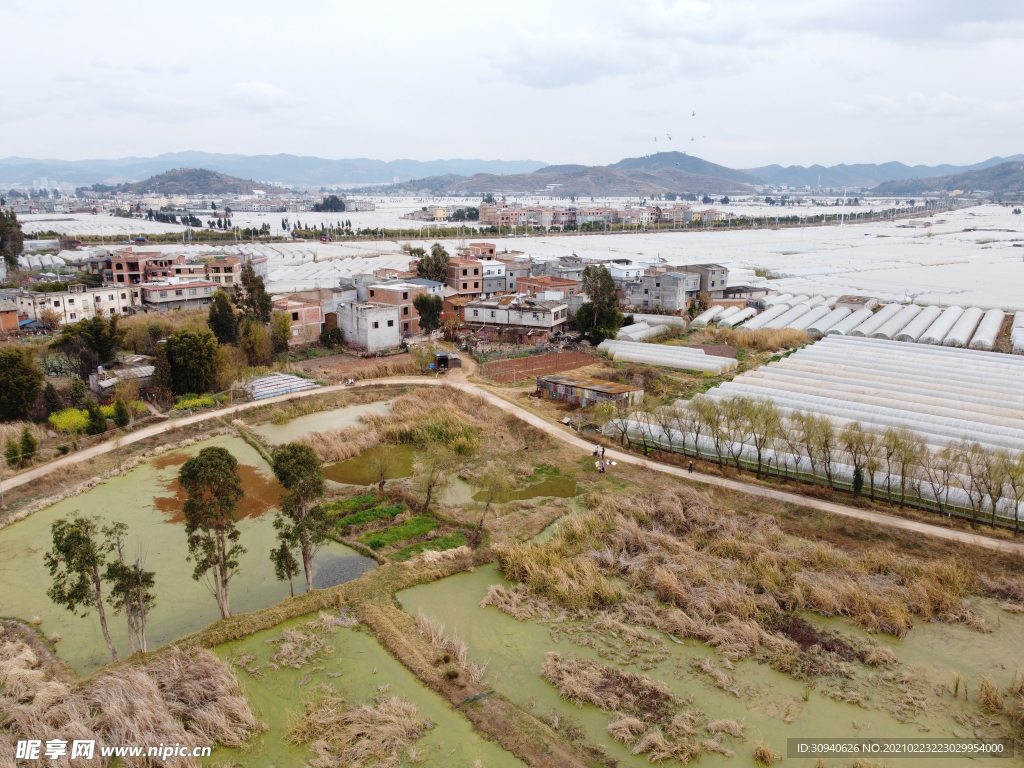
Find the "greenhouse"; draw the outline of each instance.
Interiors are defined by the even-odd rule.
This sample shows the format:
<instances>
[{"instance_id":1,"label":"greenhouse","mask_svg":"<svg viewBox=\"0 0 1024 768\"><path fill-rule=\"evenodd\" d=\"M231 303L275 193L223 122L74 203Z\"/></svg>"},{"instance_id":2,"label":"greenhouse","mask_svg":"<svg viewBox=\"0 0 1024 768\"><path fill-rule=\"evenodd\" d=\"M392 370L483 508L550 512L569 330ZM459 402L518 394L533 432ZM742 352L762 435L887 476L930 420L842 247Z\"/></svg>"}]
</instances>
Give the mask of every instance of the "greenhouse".
<instances>
[{"instance_id":1,"label":"greenhouse","mask_svg":"<svg viewBox=\"0 0 1024 768\"><path fill-rule=\"evenodd\" d=\"M942 314L941 308L934 306L930 306L925 308L907 325L895 336L895 340L902 341L917 342L925 332Z\"/></svg>"},{"instance_id":2,"label":"greenhouse","mask_svg":"<svg viewBox=\"0 0 1024 768\"><path fill-rule=\"evenodd\" d=\"M804 329L809 335L816 336L820 336L852 314L852 310L847 307L840 307L832 310L822 318L814 320Z\"/></svg>"},{"instance_id":3,"label":"greenhouse","mask_svg":"<svg viewBox=\"0 0 1024 768\"><path fill-rule=\"evenodd\" d=\"M719 320L717 324L721 328L731 328L757 315L757 310L752 307L747 307L723 320Z\"/></svg>"},{"instance_id":4,"label":"greenhouse","mask_svg":"<svg viewBox=\"0 0 1024 768\"><path fill-rule=\"evenodd\" d=\"M686 370L692 370L718 373L734 369L738 364L735 359L706 355L700 348L693 348L640 343L634 342L605 340L598 346L598 350L605 352L618 362L634 362Z\"/></svg>"}]
</instances>

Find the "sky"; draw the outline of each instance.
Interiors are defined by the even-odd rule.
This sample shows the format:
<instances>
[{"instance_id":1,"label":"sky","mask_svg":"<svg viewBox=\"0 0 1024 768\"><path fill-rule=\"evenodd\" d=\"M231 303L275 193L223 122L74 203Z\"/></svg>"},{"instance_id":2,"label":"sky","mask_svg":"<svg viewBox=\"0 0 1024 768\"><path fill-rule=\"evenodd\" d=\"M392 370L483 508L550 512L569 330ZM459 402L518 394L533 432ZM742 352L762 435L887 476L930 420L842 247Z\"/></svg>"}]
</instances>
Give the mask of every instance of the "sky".
<instances>
[{"instance_id":1,"label":"sky","mask_svg":"<svg viewBox=\"0 0 1024 768\"><path fill-rule=\"evenodd\" d=\"M248 154L288 153L333 158L417 159L472 158L601 164L660 150L680 150L731 167L883 162L967 164L1024 151L1024 2L948 0L698 1L693 0L457 2L186 2L173 3L0 2L4 83L0 107L0 156L73 159L143 156L186 150Z\"/></svg>"}]
</instances>

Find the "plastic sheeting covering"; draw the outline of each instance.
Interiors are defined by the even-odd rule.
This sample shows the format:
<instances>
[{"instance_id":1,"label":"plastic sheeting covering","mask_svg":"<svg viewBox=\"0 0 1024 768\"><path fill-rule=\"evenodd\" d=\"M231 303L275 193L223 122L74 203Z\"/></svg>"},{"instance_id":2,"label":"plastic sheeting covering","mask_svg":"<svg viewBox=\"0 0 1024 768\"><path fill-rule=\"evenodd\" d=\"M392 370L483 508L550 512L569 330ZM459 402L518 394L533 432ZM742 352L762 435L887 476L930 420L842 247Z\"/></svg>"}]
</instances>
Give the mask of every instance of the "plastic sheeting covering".
<instances>
[{"instance_id":1,"label":"plastic sheeting covering","mask_svg":"<svg viewBox=\"0 0 1024 768\"><path fill-rule=\"evenodd\" d=\"M963 312L941 344L948 347L967 347L968 343L984 314L980 308L970 307Z\"/></svg>"},{"instance_id":2,"label":"plastic sheeting covering","mask_svg":"<svg viewBox=\"0 0 1024 768\"><path fill-rule=\"evenodd\" d=\"M715 305L694 318L691 325L696 328L703 328L725 309L723 305Z\"/></svg>"},{"instance_id":3,"label":"plastic sheeting covering","mask_svg":"<svg viewBox=\"0 0 1024 768\"><path fill-rule=\"evenodd\" d=\"M1024 450L1024 394L1019 383L1024 374L1024 359L995 352L917 345L877 339L826 336L823 340L802 349L787 358L746 373L707 392L716 399L737 395L772 399L785 414L798 411L827 415L835 420L838 428L848 421L859 421L867 428L882 430L891 426L905 426L922 435L932 447L967 437L989 447Z\"/></svg>"},{"instance_id":4,"label":"plastic sheeting covering","mask_svg":"<svg viewBox=\"0 0 1024 768\"><path fill-rule=\"evenodd\" d=\"M1006 315L999 309L991 309L985 315L974 334L969 345L970 349L992 350Z\"/></svg>"},{"instance_id":5,"label":"plastic sheeting covering","mask_svg":"<svg viewBox=\"0 0 1024 768\"><path fill-rule=\"evenodd\" d=\"M633 341L642 341L647 339L654 338L667 334L670 330L669 326L665 325L653 326L635 332L628 335L628 340Z\"/></svg>"},{"instance_id":6,"label":"plastic sheeting covering","mask_svg":"<svg viewBox=\"0 0 1024 768\"><path fill-rule=\"evenodd\" d=\"M620 337L625 337L632 333L639 332L637 331L645 330L650 327L646 321L640 321L627 326L620 327L617 335Z\"/></svg>"},{"instance_id":7,"label":"plastic sheeting covering","mask_svg":"<svg viewBox=\"0 0 1024 768\"><path fill-rule=\"evenodd\" d=\"M921 313L923 308L917 305L912 304L904 307L872 334L872 338L891 339Z\"/></svg>"},{"instance_id":8,"label":"plastic sheeting covering","mask_svg":"<svg viewBox=\"0 0 1024 768\"><path fill-rule=\"evenodd\" d=\"M850 331L848 335L856 337L869 337L883 325L901 311L903 305L895 304L887 304L860 325Z\"/></svg>"},{"instance_id":9,"label":"plastic sheeting covering","mask_svg":"<svg viewBox=\"0 0 1024 768\"><path fill-rule=\"evenodd\" d=\"M865 321L871 317L873 313L870 309L865 308L854 312L828 329L827 335L846 335Z\"/></svg>"},{"instance_id":10,"label":"plastic sheeting covering","mask_svg":"<svg viewBox=\"0 0 1024 768\"><path fill-rule=\"evenodd\" d=\"M724 319L726 319L739 312L741 308L736 306L732 306L726 308L720 313L715 317L715 322L720 323Z\"/></svg>"},{"instance_id":11,"label":"plastic sheeting covering","mask_svg":"<svg viewBox=\"0 0 1024 768\"><path fill-rule=\"evenodd\" d=\"M793 298L793 294L789 293L785 293L777 296L768 296L764 298L763 302L766 308L781 302L788 302Z\"/></svg>"},{"instance_id":12,"label":"plastic sheeting covering","mask_svg":"<svg viewBox=\"0 0 1024 768\"><path fill-rule=\"evenodd\" d=\"M687 319L680 316L666 315L646 314L634 313L633 316L635 323L645 322L651 325L660 324L685 327L687 324Z\"/></svg>"},{"instance_id":13,"label":"plastic sheeting covering","mask_svg":"<svg viewBox=\"0 0 1024 768\"><path fill-rule=\"evenodd\" d=\"M723 320L719 320L717 324L722 328L730 328L757 315L757 310L752 307L748 307Z\"/></svg>"},{"instance_id":14,"label":"plastic sheeting covering","mask_svg":"<svg viewBox=\"0 0 1024 768\"><path fill-rule=\"evenodd\" d=\"M1015 353L1024 353L1024 311L1018 311L1015 315L1011 328L1011 339L1012 351Z\"/></svg>"},{"instance_id":15,"label":"plastic sheeting covering","mask_svg":"<svg viewBox=\"0 0 1024 768\"><path fill-rule=\"evenodd\" d=\"M777 303L760 314L745 323L743 327L747 329L754 330L762 328L765 324L789 311L791 308L788 303Z\"/></svg>"},{"instance_id":16,"label":"plastic sheeting covering","mask_svg":"<svg viewBox=\"0 0 1024 768\"><path fill-rule=\"evenodd\" d=\"M649 351L616 350L613 357L617 361L643 363L651 365L687 370L708 371L716 373L736 368L738 364L734 359L698 355L686 356L675 356L662 354L657 349L659 345L646 345Z\"/></svg>"},{"instance_id":17,"label":"plastic sheeting covering","mask_svg":"<svg viewBox=\"0 0 1024 768\"><path fill-rule=\"evenodd\" d=\"M840 307L832 310L822 318L812 322L805 330L809 335L816 336L821 336L838 323L851 315L853 311L848 307Z\"/></svg>"},{"instance_id":18,"label":"plastic sheeting covering","mask_svg":"<svg viewBox=\"0 0 1024 768\"><path fill-rule=\"evenodd\" d=\"M805 303L802 303L795 306L780 316L764 324L761 328L768 329L781 329L794 320L808 313L812 308Z\"/></svg>"},{"instance_id":19,"label":"plastic sheeting covering","mask_svg":"<svg viewBox=\"0 0 1024 768\"><path fill-rule=\"evenodd\" d=\"M955 305L944 310L942 314L924 333L919 339L919 343L933 345L941 345L945 338L964 312L963 308Z\"/></svg>"},{"instance_id":20,"label":"plastic sheeting covering","mask_svg":"<svg viewBox=\"0 0 1024 768\"><path fill-rule=\"evenodd\" d=\"M783 327L798 330L804 330L812 323L823 318L832 312L825 304L821 304L810 309L810 310L794 320L788 323Z\"/></svg>"},{"instance_id":21,"label":"plastic sheeting covering","mask_svg":"<svg viewBox=\"0 0 1024 768\"><path fill-rule=\"evenodd\" d=\"M934 306L929 306L924 308L918 315L895 336L895 341L912 342L916 342L931 325L941 316L942 312L941 308Z\"/></svg>"}]
</instances>

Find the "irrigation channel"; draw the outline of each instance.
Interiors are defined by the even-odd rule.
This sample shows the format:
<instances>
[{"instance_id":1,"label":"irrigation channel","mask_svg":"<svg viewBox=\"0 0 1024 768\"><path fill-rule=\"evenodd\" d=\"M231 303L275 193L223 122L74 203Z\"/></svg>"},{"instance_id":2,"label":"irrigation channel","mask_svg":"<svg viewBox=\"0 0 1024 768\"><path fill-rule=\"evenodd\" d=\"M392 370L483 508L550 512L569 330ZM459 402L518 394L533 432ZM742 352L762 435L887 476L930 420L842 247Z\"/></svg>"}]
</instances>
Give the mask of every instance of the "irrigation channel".
<instances>
[{"instance_id":1,"label":"irrigation channel","mask_svg":"<svg viewBox=\"0 0 1024 768\"><path fill-rule=\"evenodd\" d=\"M882 671L852 664L852 677L836 685L833 680L813 688L750 657L737 662L731 670L716 650L692 638L681 642L659 632L660 645L625 664L615 646L630 647L624 636L607 643L585 630L590 622L574 622L561 615L520 622L493 606L479 607L491 584L511 585L492 564L400 592L397 597L405 611L415 617L420 611L442 622L468 644L470 661L487 664L486 684L532 714L565 729L581 729L587 742L602 746L621 766L649 766L646 755L631 755L629 748L613 740L606 729L613 716L588 703L579 708L563 698L540 673L549 652L591 659L665 682L680 699L694 698L690 708L702 711L706 724L720 719L745 723L742 737L723 736L720 744L737 755L733 757L705 750L700 765L747 765L754 740L762 737L777 751L785 752L787 738L833 737L838 738L973 738L976 733L995 734L992 717L979 711L974 701L975 680L990 673L1002 689L1010 683L1021 655L1018 639L1024 629L1024 616L1002 612L992 601L971 601L994 631L988 634L960 625L919 622L904 639L874 634L872 640L896 653L902 665ZM803 617L817 628L865 639L866 633L844 621L806 612ZM971 681L971 701L951 696L957 672ZM709 657L727 682L721 687L696 665ZM954 761L906 759L899 762L909 767L951 765Z\"/></svg>"}]
</instances>

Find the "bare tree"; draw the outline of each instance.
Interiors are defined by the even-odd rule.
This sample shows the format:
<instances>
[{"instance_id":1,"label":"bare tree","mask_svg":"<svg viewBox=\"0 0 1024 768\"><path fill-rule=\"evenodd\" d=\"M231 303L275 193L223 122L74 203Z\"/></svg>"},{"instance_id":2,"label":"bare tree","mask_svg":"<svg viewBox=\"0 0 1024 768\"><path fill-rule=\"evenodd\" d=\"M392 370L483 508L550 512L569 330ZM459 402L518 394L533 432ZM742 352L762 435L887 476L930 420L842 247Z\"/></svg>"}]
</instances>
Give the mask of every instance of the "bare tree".
<instances>
[{"instance_id":1,"label":"bare tree","mask_svg":"<svg viewBox=\"0 0 1024 768\"><path fill-rule=\"evenodd\" d=\"M679 429L682 408L676 402L670 405L664 406L655 410L653 414L654 422L659 428L664 441L668 443L668 449L669 453L673 453L676 434Z\"/></svg>"},{"instance_id":2,"label":"bare tree","mask_svg":"<svg viewBox=\"0 0 1024 768\"><path fill-rule=\"evenodd\" d=\"M427 514L434 494L444 489L449 483L449 475L457 465L457 459L454 453L448 449L437 446L431 448L419 466L419 472L417 476L417 482L425 497L425 501L422 508L422 514Z\"/></svg>"},{"instance_id":3,"label":"bare tree","mask_svg":"<svg viewBox=\"0 0 1024 768\"><path fill-rule=\"evenodd\" d=\"M814 435L818 442L817 449L829 488L834 490L834 464L839 455L840 446L839 437L834 424L828 416L822 415L817 417L818 425L814 431Z\"/></svg>"},{"instance_id":4,"label":"bare tree","mask_svg":"<svg viewBox=\"0 0 1024 768\"><path fill-rule=\"evenodd\" d=\"M751 422L750 413L751 402L749 398L736 396L723 401L721 405L723 420L723 426L726 438L726 448L733 460L737 471L741 470L740 462L743 451L750 437Z\"/></svg>"},{"instance_id":5,"label":"bare tree","mask_svg":"<svg viewBox=\"0 0 1024 768\"><path fill-rule=\"evenodd\" d=\"M961 457L955 441L951 441L944 447L936 451L924 450L921 456L921 466L927 483L938 506L939 512L948 516L948 500L950 491L962 466Z\"/></svg>"},{"instance_id":6,"label":"bare tree","mask_svg":"<svg viewBox=\"0 0 1024 768\"><path fill-rule=\"evenodd\" d=\"M751 401L748 411L749 429L757 460L756 477L761 478L765 452L781 437L782 421L780 413L772 400L765 398Z\"/></svg>"},{"instance_id":7,"label":"bare tree","mask_svg":"<svg viewBox=\"0 0 1024 768\"><path fill-rule=\"evenodd\" d=\"M989 499L991 510L990 525L994 528L999 504L1005 495L1007 482L1007 475L1006 471L1007 457L1006 451L1002 449L996 450L983 450L981 466L982 471L979 480L979 485Z\"/></svg>"},{"instance_id":8,"label":"bare tree","mask_svg":"<svg viewBox=\"0 0 1024 768\"><path fill-rule=\"evenodd\" d=\"M385 446L379 446L373 454L369 462L368 468L371 475L378 479L378 491L383 491L388 474L392 472L394 468L395 462L392 451Z\"/></svg>"},{"instance_id":9,"label":"bare tree","mask_svg":"<svg viewBox=\"0 0 1024 768\"><path fill-rule=\"evenodd\" d=\"M491 462L487 467L481 481L481 490L485 499L485 506L475 532L472 544L474 548L478 547L482 540L484 521L493 503L504 501L514 486L511 470L508 466L500 462Z\"/></svg>"},{"instance_id":10,"label":"bare tree","mask_svg":"<svg viewBox=\"0 0 1024 768\"><path fill-rule=\"evenodd\" d=\"M984 502L984 493L980 484L980 479L983 472L984 459L983 455L984 451L979 444L965 438L957 443L957 450L963 471L957 475L957 485L966 493L972 512L972 521L976 522Z\"/></svg>"},{"instance_id":11,"label":"bare tree","mask_svg":"<svg viewBox=\"0 0 1024 768\"><path fill-rule=\"evenodd\" d=\"M698 395L691 400L692 406L697 409L702 426L702 432L711 439L715 448L718 463L721 467L724 461L723 446L725 438L722 409L716 401L704 395Z\"/></svg>"},{"instance_id":12,"label":"bare tree","mask_svg":"<svg viewBox=\"0 0 1024 768\"><path fill-rule=\"evenodd\" d=\"M818 417L814 414L807 414L799 413L794 415L793 423L794 429L794 436L807 457L811 468L811 483L817 482L817 468L821 458L819 450L820 443L817 433L819 426Z\"/></svg>"},{"instance_id":13,"label":"bare tree","mask_svg":"<svg viewBox=\"0 0 1024 768\"><path fill-rule=\"evenodd\" d=\"M893 461L900 475L900 508L902 509L905 505L907 482L913 480L912 474L920 461L921 456L925 449L923 438L916 433L904 427L900 426L894 430L896 437L894 443L896 451L893 457Z\"/></svg>"},{"instance_id":14,"label":"bare tree","mask_svg":"<svg viewBox=\"0 0 1024 768\"><path fill-rule=\"evenodd\" d=\"M1014 503L1014 526L1015 532L1019 532L1020 507L1024 497L1024 450L1015 455L1005 454L1005 463L1006 481L1010 491L1010 495Z\"/></svg>"},{"instance_id":15,"label":"bare tree","mask_svg":"<svg viewBox=\"0 0 1024 768\"><path fill-rule=\"evenodd\" d=\"M864 463L864 467L869 483L871 501L875 503L875 481L877 474L881 469L882 439L880 434L872 430L865 430L863 437Z\"/></svg>"}]
</instances>

